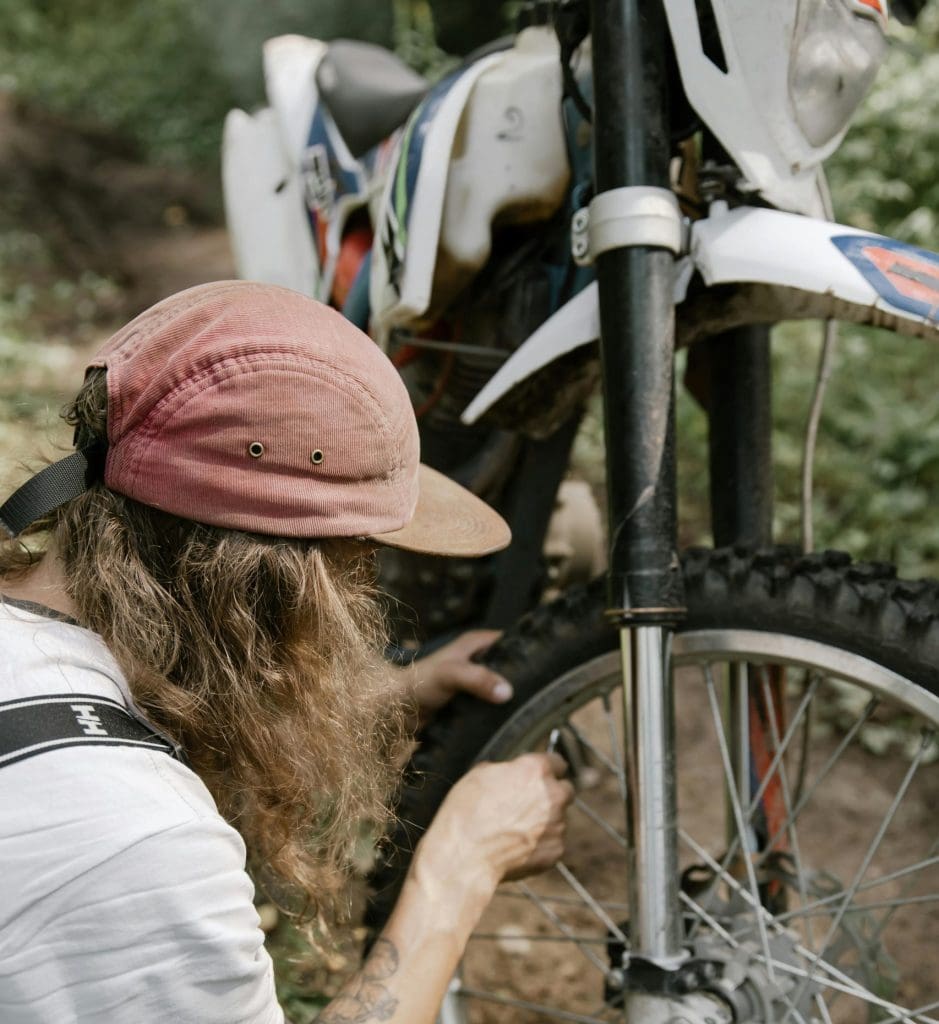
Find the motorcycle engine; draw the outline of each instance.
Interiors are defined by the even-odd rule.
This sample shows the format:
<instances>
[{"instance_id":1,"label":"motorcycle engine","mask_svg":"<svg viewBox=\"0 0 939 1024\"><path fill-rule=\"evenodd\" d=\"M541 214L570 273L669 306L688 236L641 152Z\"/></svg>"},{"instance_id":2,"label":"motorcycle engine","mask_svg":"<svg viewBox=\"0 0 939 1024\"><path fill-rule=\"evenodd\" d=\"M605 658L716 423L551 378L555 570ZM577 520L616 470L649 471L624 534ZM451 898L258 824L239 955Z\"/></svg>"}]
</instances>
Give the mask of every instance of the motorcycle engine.
<instances>
[{"instance_id":1,"label":"motorcycle engine","mask_svg":"<svg viewBox=\"0 0 939 1024\"><path fill-rule=\"evenodd\" d=\"M419 424L423 462L442 471L503 512L506 489L516 470L527 440L547 439L576 414L599 379L598 354L588 347L561 359L518 387L475 425L465 426L459 416L506 358L568 297L570 272L566 259L555 264L551 257L560 250L556 236L542 225L505 228L498 232L489 264L426 337L398 331L392 335L391 358L397 363L411 395ZM480 621L494 582L493 559L457 560L432 558L385 549L380 558L382 586L397 600L390 612L394 629L402 637L424 639Z\"/></svg>"}]
</instances>

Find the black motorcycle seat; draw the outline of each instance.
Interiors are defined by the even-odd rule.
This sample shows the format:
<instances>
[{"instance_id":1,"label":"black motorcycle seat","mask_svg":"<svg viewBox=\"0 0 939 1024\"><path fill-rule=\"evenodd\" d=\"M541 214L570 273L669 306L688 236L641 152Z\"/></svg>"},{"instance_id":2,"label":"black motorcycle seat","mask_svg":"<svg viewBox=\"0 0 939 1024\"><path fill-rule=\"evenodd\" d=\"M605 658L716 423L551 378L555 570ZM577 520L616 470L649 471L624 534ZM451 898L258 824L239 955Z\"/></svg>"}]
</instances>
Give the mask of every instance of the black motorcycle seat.
<instances>
[{"instance_id":1,"label":"black motorcycle seat","mask_svg":"<svg viewBox=\"0 0 939 1024\"><path fill-rule=\"evenodd\" d=\"M393 53L379 46L364 42L340 39L332 41L316 72L317 85L322 98L352 155L358 159L403 123L431 87L426 79L410 69Z\"/></svg>"}]
</instances>

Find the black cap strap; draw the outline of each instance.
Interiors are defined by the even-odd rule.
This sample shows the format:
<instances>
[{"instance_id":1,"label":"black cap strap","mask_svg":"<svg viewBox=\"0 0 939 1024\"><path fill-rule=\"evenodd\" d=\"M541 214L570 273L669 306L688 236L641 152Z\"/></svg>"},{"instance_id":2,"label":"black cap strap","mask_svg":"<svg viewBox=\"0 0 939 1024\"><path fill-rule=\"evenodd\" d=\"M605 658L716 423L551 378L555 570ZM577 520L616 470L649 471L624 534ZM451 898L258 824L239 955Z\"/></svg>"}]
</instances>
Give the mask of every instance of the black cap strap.
<instances>
[{"instance_id":1,"label":"black cap strap","mask_svg":"<svg viewBox=\"0 0 939 1024\"><path fill-rule=\"evenodd\" d=\"M16 537L31 524L68 501L85 492L93 483L102 478L106 446L96 444L80 450L48 466L31 478L12 494L0 508L0 524L12 537Z\"/></svg>"}]
</instances>

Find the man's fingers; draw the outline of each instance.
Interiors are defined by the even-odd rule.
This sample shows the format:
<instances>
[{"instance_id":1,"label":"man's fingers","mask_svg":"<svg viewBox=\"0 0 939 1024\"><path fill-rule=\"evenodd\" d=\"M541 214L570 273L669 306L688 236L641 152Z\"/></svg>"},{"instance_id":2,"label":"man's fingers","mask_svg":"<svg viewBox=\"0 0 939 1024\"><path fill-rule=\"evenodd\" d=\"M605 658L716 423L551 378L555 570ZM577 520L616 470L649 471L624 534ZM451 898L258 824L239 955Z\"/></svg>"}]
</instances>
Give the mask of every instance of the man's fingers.
<instances>
[{"instance_id":1,"label":"man's fingers","mask_svg":"<svg viewBox=\"0 0 939 1024\"><path fill-rule=\"evenodd\" d=\"M575 795L575 789L572 783L566 780L560 780L560 788L562 792L562 806L566 808L574 799Z\"/></svg>"},{"instance_id":2,"label":"man's fingers","mask_svg":"<svg viewBox=\"0 0 939 1024\"><path fill-rule=\"evenodd\" d=\"M512 697L514 692L511 683L505 678L483 665L470 663L454 663L450 681L458 689L469 693L481 699L494 703L504 703Z\"/></svg>"},{"instance_id":3,"label":"man's fingers","mask_svg":"<svg viewBox=\"0 0 939 1024\"><path fill-rule=\"evenodd\" d=\"M454 653L458 653L467 658L472 658L488 650L502 635L501 630L482 629L478 630L470 630L463 633L447 645L447 649Z\"/></svg>"},{"instance_id":4,"label":"man's fingers","mask_svg":"<svg viewBox=\"0 0 939 1024\"><path fill-rule=\"evenodd\" d=\"M547 752L544 756L546 757L550 768L556 778L561 779L565 777L569 770L568 762L559 754L555 752Z\"/></svg>"}]
</instances>

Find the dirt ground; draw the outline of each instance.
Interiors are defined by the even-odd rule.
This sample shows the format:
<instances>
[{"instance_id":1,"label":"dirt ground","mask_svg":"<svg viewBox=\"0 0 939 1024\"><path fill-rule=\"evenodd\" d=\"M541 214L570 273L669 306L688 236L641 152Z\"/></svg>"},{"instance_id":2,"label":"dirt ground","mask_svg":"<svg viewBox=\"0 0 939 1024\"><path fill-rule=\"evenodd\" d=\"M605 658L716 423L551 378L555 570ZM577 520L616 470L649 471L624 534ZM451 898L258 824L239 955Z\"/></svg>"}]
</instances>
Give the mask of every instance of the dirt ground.
<instances>
[{"instance_id":1,"label":"dirt ground","mask_svg":"<svg viewBox=\"0 0 939 1024\"><path fill-rule=\"evenodd\" d=\"M110 151L98 140L70 136L67 158L48 164L48 137L61 126L45 125L34 134L23 130L21 116L0 103L0 188L12 187L26 208L44 209L36 230L54 241L56 257L36 270L41 301L18 323L16 339L0 334L0 472L5 485L24 472L21 464L68 447L68 432L55 420L58 409L79 384L86 359L115 325L160 297L190 285L235 275L225 233L206 211L218 207L210 186L139 167L127 153ZM604 995L600 968L609 960L608 930L576 897L568 882L555 873L529 883L556 920L531 903L519 886L505 887L482 923L467 955L464 983L503 998L524 1000L578 1014L597 1014ZM803 860L843 882L851 878L898 786L908 763L859 751L846 761L807 820ZM608 911L617 927L625 923L626 868L621 846L608 832L623 833L623 805L616 780L596 759L581 780L583 807L572 811L568 866ZM710 850L721 850L724 806L713 734L699 687L683 704L678 726L681 825ZM913 914L897 913L884 933L884 946L905 971L898 997L915 1005L937 997L939 986L939 914L933 902ZM881 847L884 863L904 864L926 855L936 836L937 769L932 765L922 771L916 791L904 802ZM296 1021L312 1020L320 991L334 987L342 976L342 960L313 964L280 926L277 939L285 1000ZM473 1024L527 1024L556 1018L496 1003L480 1003ZM96 304L88 317L72 315L67 290L56 292L57 280L73 281L89 271L99 283L70 293L84 302L90 288ZM612 741L600 708L587 708L578 719L586 738L609 754ZM818 770L837 738L821 734L813 746L809 772ZM915 893L939 893L936 869L917 878ZM897 882L871 889L871 899L894 899L902 890ZM12 286L4 280L4 297L11 304L25 284L21 267ZM75 189L47 205L51 181ZM863 1019L837 1007L832 1018L839 1023ZM560 936L558 922L583 941L578 945ZM37 169L31 180L22 173L23 161ZM857 949L848 943L843 954L849 964ZM879 857L866 878L884 871ZM698 861L686 848L683 868ZM597 827L597 814L610 828Z\"/></svg>"}]
</instances>

